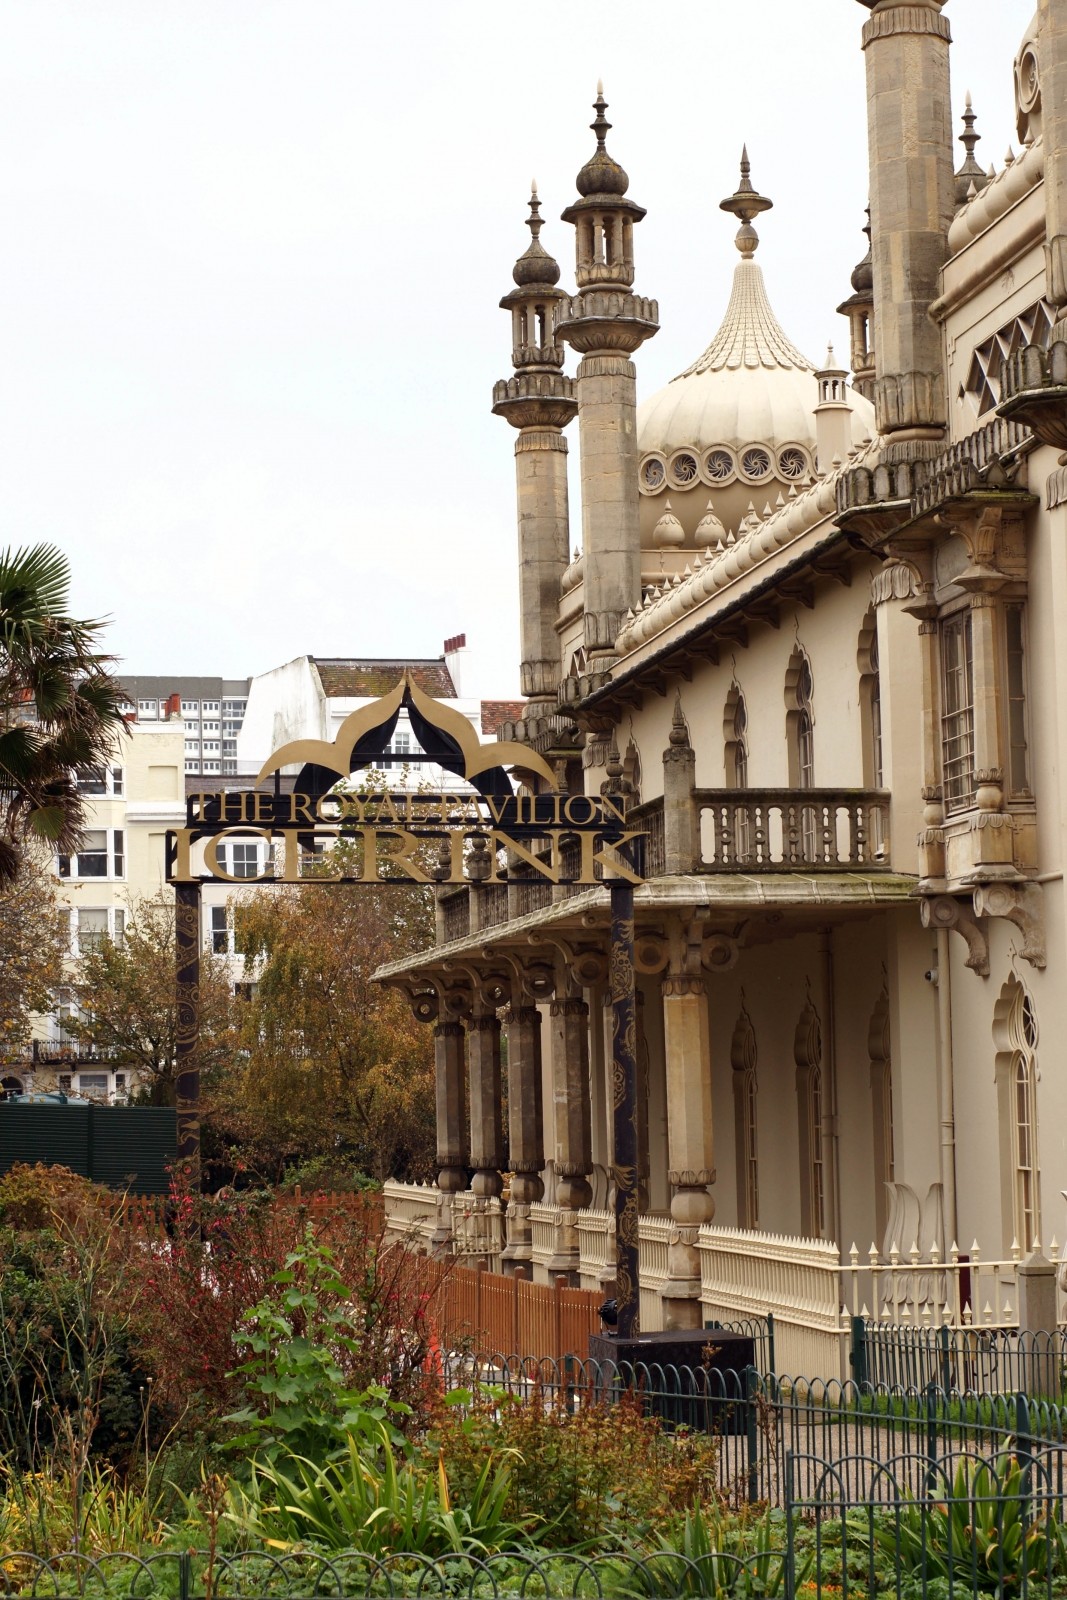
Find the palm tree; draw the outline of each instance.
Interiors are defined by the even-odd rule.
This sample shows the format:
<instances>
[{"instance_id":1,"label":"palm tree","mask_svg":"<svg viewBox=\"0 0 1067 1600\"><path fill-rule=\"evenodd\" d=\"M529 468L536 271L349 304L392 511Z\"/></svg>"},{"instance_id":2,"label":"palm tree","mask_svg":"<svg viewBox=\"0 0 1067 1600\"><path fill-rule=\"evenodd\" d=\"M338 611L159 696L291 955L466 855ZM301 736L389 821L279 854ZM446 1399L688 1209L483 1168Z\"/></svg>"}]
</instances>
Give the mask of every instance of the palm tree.
<instances>
[{"instance_id":1,"label":"palm tree","mask_svg":"<svg viewBox=\"0 0 1067 1600\"><path fill-rule=\"evenodd\" d=\"M124 726L120 708L125 695L107 670L110 658L99 653L100 621L78 621L67 612L70 573L66 557L52 545L39 544L29 548L0 550L0 885L15 879L24 847L35 842L52 851L68 853L76 849L84 820L84 800L75 782L77 770L98 767L111 757Z\"/></svg>"}]
</instances>

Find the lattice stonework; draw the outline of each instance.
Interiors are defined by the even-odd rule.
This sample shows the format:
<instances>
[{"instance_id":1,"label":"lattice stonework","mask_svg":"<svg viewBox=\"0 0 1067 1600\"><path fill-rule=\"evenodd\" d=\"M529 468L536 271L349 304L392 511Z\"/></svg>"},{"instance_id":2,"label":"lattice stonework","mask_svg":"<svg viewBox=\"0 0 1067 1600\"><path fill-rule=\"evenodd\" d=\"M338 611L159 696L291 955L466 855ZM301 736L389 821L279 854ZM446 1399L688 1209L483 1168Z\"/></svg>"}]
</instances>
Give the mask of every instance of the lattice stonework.
<instances>
[{"instance_id":1,"label":"lattice stonework","mask_svg":"<svg viewBox=\"0 0 1067 1600\"><path fill-rule=\"evenodd\" d=\"M1047 349L1055 314L1043 298L1003 327L974 351L965 386L965 392L972 400L979 416L994 408L1001 400L1001 375L1004 363L1023 346L1034 345Z\"/></svg>"}]
</instances>

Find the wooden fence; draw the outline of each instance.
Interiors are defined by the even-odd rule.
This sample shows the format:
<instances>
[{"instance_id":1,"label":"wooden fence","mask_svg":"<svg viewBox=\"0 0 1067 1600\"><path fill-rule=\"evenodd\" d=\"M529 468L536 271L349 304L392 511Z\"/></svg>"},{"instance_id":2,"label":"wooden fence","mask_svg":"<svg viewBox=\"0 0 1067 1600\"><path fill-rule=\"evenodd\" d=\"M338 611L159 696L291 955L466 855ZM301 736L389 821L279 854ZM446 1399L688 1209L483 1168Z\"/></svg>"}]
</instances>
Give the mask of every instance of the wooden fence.
<instances>
[{"instance_id":1,"label":"wooden fence","mask_svg":"<svg viewBox=\"0 0 1067 1600\"><path fill-rule=\"evenodd\" d=\"M561 1278L549 1285L492 1272L483 1267L469 1268L413 1255L411 1268L423 1290L432 1296L430 1316L441 1345L450 1349L469 1349L472 1354L528 1354L559 1360L568 1355L588 1357L588 1335L601 1331L598 1310L603 1300L602 1292L568 1287Z\"/></svg>"}]
</instances>

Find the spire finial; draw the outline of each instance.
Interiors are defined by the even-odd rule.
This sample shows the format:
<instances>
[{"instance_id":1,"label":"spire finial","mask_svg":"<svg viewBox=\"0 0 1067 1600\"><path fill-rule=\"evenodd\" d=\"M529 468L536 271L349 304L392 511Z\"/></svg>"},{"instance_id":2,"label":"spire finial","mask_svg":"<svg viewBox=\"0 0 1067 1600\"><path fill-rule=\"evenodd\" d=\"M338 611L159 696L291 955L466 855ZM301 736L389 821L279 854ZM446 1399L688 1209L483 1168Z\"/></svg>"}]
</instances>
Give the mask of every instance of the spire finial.
<instances>
[{"instance_id":1,"label":"spire finial","mask_svg":"<svg viewBox=\"0 0 1067 1600\"><path fill-rule=\"evenodd\" d=\"M685 718L680 693L678 690L673 710L672 722L669 734L669 742L672 747L679 748L689 744L689 731Z\"/></svg>"},{"instance_id":2,"label":"spire finial","mask_svg":"<svg viewBox=\"0 0 1067 1600\"><path fill-rule=\"evenodd\" d=\"M975 157L975 148L981 137L974 129L977 118L972 106L971 94L968 90L965 97L965 108L962 118L965 130L957 137L966 150L965 159L955 175L955 197L957 206L963 204L970 196L972 184L977 193L984 187L987 180Z\"/></svg>"},{"instance_id":3,"label":"spire finial","mask_svg":"<svg viewBox=\"0 0 1067 1600\"><path fill-rule=\"evenodd\" d=\"M530 208L530 214L526 221L534 240L538 240L543 221L540 215L540 207L536 179L531 179L531 193L529 202Z\"/></svg>"},{"instance_id":4,"label":"spire finial","mask_svg":"<svg viewBox=\"0 0 1067 1600\"><path fill-rule=\"evenodd\" d=\"M591 129L597 136L599 150L605 151L606 132L610 131L612 125L606 120L604 113L608 105L604 97L602 80L598 79L597 88L597 96L594 104L594 108L597 114L594 123L590 125Z\"/></svg>"},{"instance_id":5,"label":"spire finial","mask_svg":"<svg viewBox=\"0 0 1067 1600\"><path fill-rule=\"evenodd\" d=\"M729 197L720 202L720 209L733 214L739 218L742 225L735 238L735 244L745 260L750 260L754 254L759 242L757 233L751 225L751 218L772 207L772 201L756 192L750 180L751 166L746 145L743 145L740 164L740 179L738 189Z\"/></svg>"}]
</instances>

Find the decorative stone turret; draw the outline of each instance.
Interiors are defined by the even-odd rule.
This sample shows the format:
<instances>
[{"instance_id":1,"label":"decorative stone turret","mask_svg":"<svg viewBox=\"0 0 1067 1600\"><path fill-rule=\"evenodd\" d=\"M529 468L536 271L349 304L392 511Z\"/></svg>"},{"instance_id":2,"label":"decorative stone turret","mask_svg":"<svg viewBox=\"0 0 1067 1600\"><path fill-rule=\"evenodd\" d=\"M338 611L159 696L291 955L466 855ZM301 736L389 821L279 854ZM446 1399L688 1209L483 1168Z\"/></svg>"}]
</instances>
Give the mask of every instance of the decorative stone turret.
<instances>
[{"instance_id":1,"label":"decorative stone turret","mask_svg":"<svg viewBox=\"0 0 1067 1600\"><path fill-rule=\"evenodd\" d=\"M1032 105L1039 104L1045 157L1044 186L1046 217L1046 244L1047 296L1058 312L1050 343L1067 340L1067 15L1060 0L1039 0L1037 53L1024 51L1020 64L1023 90Z\"/></svg>"},{"instance_id":2,"label":"decorative stone turret","mask_svg":"<svg viewBox=\"0 0 1067 1600\"><path fill-rule=\"evenodd\" d=\"M532 234L530 245L512 269L516 287L499 302L512 315L514 376L493 386L493 410L520 431L515 443L521 638L521 689L531 702L527 714L535 718L554 712L561 675L560 649L555 629L560 579L568 563L569 521L567 478L567 444L562 432L577 411L573 380L563 375L564 348L557 340L556 315L566 293L557 287L561 269L540 243L540 203L533 183L527 222Z\"/></svg>"},{"instance_id":3,"label":"decorative stone turret","mask_svg":"<svg viewBox=\"0 0 1067 1600\"><path fill-rule=\"evenodd\" d=\"M851 274L852 295L837 307L838 313L849 318L850 332L850 354L853 388L869 400L873 400L875 377L875 354L873 346L874 305L870 215L868 206L866 223L863 230L868 240L867 252Z\"/></svg>"},{"instance_id":4,"label":"decorative stone turret","mask_svg":"<svg viewBox=\"0 0 1067 1600\"><path fill-rule=\"evenodd\" d=\"M972 106L971 94L968 90L965 101L965 110L963 114L964 132L957 137L964 146L966 154L964 162L956 172L954 190L957 209L964 205L989 183L989 174L983 171L974 154L975 148L982 136L974 130L977 118Z\"/></svg>"},{"instance_id":5,"label":"decorative stone turret","mask_svg":"<svg viewBox=\"0 0 1067 1600\"><path fill-rule=\"evenodd\" d=\"M947 234L955 210L950 117L949 25L942 13L943 0L905 0L861 0L873 12L862 28L867 80L871 217L877 366L874 393L879 431L887 438L886 459L903 459L932 453L943 438L947 415L939 330L928 313L939 292L939 274L948 253Z\"/></svg>"},{"instance_id":6,"label":"decorative stone turret","mask_svg":"<svg viewBox=\"0 0 1067 1600\"><path fill-rule=\"evenodd\" d=\"M639 503L637 471L636 372L630 356L659 329L657 302L633 295L633 226L645 216L645 210L626 197L629 177L606 150L606 104L599 84L592 129L597 135L597 149L577 176L578 200L563 213L563 220L575 223L577 295L560 306L557 333L582 356L577 374L584 554L584 639L591 669L610 658L628 610L637 610L641 597Z\"/></svg>"},{"instance_id":7,"label":"decorative stone turret","mask_svg":"<svg viewBox=\"0 0 1067 1600\"><path fill-rule=\"evenodd\" d=\"M815 408L817 432L817 469L822 476L827 474L846 460L850 451L852 415L847 396L847 372L835 362L832 344L828 349L824 367L815 373L818 389L818 402Z\"/></svg>"}]
</instances>

